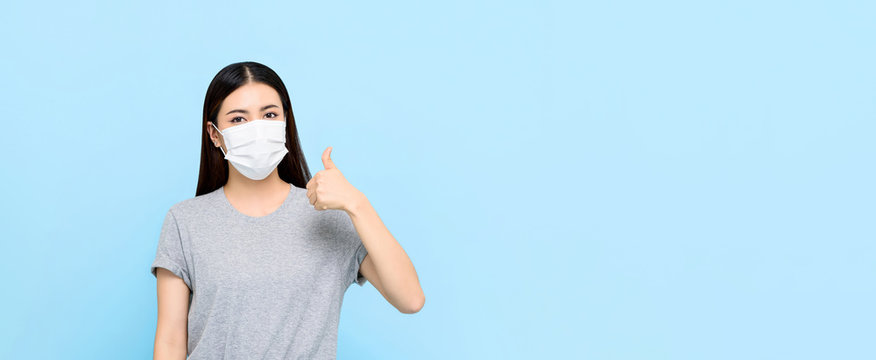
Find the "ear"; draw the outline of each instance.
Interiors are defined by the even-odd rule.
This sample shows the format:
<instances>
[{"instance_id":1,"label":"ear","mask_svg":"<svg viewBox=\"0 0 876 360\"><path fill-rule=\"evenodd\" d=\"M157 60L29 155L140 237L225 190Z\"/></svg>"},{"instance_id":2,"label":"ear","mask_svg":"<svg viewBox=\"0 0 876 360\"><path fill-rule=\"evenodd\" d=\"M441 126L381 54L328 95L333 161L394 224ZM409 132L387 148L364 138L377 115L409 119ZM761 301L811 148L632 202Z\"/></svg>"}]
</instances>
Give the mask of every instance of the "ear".
<instances>
[{"instance_id":1,"label":"ear","mask_svg":"<svg viewBox=\"0 0 876 360\"><path fill-rule=\"evenodd\" d=\"M221 146L221 140L219 137L218 133L210 121L207 121L207 129L209 139L215 148L216 144L220 144Z\"/></svg>"}]
</instances>

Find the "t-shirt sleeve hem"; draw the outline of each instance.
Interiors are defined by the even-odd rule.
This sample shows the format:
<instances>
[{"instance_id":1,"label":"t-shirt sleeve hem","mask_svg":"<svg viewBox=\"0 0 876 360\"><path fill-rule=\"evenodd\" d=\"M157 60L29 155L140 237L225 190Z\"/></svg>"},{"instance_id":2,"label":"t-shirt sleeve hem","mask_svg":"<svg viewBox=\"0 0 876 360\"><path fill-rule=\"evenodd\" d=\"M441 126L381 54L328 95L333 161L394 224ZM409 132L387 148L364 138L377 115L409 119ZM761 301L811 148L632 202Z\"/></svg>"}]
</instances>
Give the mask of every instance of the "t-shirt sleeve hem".
<instances>
[{"instance_id":1,"label":"t-shirt sleeve hem","mask_svg":"<svg viewBox=\"0 0 876 360\"><path fill-rule=\"evenodd\" d=\"M189 278L186 273L182 269L182 267L170 261L162 258L158 258L152 265L150 270L153 276L157 279L157 268L161 267L166 269L175 275L183 280L190 290L192 289Z\"/></svg>"},{"instance_id":2,"label":"t-shirt sleeve hem","mask_svg":"<svg viewBox=\"0 0 876 360\"><path fill-rule=\"evenodd\" d=\"M367 280L361 273L359 270L361 269L360 267L363 260L367 254L367 250L364 245L360 242L358 246L355 251L355 262L351 271L355 271L355 274L353 274L353 282L360 286L364 286L364 284Z\"/></svg>"}]
</instances>

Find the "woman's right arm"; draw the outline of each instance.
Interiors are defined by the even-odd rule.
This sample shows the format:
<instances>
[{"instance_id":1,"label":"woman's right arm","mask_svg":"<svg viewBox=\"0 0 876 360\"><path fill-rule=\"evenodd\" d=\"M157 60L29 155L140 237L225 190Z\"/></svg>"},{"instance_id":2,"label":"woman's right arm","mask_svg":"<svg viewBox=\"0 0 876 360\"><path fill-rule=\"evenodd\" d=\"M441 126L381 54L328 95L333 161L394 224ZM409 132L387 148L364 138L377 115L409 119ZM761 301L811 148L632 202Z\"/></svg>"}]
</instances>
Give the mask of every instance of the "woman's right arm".
<instances>
[{"instance_id":1,"label":"woman's right arm","mask_svg":"<svg viewBox=\"0 0 876 360\"><path fill-rule=\"evenodd\" d=\"M157 324L154 347L154 360L185 360L187 355L187 325L190 290L184 281L165 268L158 267L156 272L157 278L157 295L158 309Z\"/></svg>"}]
</instances>

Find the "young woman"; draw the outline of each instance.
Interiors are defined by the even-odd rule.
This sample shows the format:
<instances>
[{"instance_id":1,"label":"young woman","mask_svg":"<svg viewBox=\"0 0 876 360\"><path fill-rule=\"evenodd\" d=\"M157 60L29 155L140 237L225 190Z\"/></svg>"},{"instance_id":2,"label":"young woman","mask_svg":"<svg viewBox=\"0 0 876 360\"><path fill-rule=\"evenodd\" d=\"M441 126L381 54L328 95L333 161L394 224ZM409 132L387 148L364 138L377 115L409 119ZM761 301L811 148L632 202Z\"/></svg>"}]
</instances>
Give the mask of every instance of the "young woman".
<instances>
[{"instance_id":1,"label":"young woman","mask_svg":"<svg viewBox=\"0 0 876 360\"><path fill-rule=\"evenodd\" d=\"M330 158L331 146L322 153L323 169L311 176L300 146L290 100L285 86L274 70L255 62L239 62L221 69L209 85L204 103L200 171L195 197L172 205L165 217L151 271L157 279L158 314L154 350L155 359L250 359L335 358L339 315L344 294L349 285L370 282L388 302L405 314L418 312L426 301L411 260L380 219L366 197L346 180Z\"/></svg>"}]
</instances>

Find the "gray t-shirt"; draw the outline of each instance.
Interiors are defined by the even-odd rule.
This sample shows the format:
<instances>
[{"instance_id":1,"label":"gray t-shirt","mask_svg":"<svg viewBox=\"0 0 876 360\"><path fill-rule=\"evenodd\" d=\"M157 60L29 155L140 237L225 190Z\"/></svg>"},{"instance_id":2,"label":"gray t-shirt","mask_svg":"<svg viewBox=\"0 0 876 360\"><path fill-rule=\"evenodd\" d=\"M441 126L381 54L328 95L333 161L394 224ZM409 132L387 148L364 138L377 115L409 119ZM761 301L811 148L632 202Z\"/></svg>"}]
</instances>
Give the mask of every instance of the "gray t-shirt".
<instances>
[{"instance_id":1,"label":"gray t-shirt","mask_svg":"<svg viewBox=\"0 0 876 360\"><path fill-rule=\"evenodd\" d=\"M342 210L315 210L306 195L307 190L290 184L290 192L281 206L272 213L261 217L251 217L236 210L226 198L223 186L212 192L181 201L171 207L165 217L151 271L157 278L156 267L166 268L181 278L191 290L188 318L188 359L335 359L340 311L345 291L354 283L363 286L366 280L359 272L359 266L367 253L349 216Z\"/></svg>"}]
</instances>

